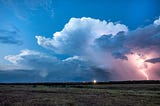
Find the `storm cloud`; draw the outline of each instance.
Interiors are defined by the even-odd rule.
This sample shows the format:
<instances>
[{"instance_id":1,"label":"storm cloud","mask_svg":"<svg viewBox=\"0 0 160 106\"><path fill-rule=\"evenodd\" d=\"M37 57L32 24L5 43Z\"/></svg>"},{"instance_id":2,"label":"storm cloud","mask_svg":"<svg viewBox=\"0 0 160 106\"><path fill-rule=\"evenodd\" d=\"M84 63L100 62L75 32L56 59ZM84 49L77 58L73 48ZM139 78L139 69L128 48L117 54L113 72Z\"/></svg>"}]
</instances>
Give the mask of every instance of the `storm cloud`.
<instances>
[{"instance_id":1,"label":"storm cloud","mask_svg":"<svg viewBox=\"0 0 160 106\"><path fill-rule=\"evenodd\" d=\"M157 23L156 26L154 21L154 24L148 25L144 27L138 28L132 31L128 31L127 33L121 32L120 32L113 36L111 35L104 35L99 38L95 40L95 46L99 47L100 49L105 51L107 52L111 52L113 56L113 57L127 60L127 54L131 54L136 53L144 55L147 50L149 52L147 53L153 52L158 55L160 55L159 53L160 43L160 27ZM159 20L158 18L157 22Z\"/></svg>"},{"instance_id":2,"label":"storm cloud","mask_svg":"<svg viewBox=\"0 0 160 106\"><path fill-rule=\"evenodd\" d=\"M37 75L45 79L55 81L61 81L65 80L70 81L81 81L97 79L100 81L113 80L139 80L153 78L151 79L159 78L155 74L155 72L149 70L156 69L160 66L156 65L154 69L148 62L154 63L159 62L159 58L153 58L159 56L160 40L160 27L158 23L157 25L159 19L155 20L154 23L134 30L128 30L127 26L119 23L115 24L111 22L102 21L97 19L82 17L84 18L71 18L61 31L54 33L51 38L47 38L43 36L36 36L37 41L38 45L50 50L55 54L60 54L64 55L69 54L68 58L61 59L57 56L51 56L40 52L29 50L23 50L17 55L11 55L5 56L5 59L16 65L19 65L24 68L30 70L36 70Z\"/></svg>"},{"instance_id":3,"label":"storm cloud","mask_svg":"<svg viewBox=\"0 0 160 106\"><path fill-rule=\"evenodd\" d=\"M145 62L155 63L153 64L157 63L160 63L160 57L156 58L154 58L146 60Z\"/></svg>"}]
</instances>

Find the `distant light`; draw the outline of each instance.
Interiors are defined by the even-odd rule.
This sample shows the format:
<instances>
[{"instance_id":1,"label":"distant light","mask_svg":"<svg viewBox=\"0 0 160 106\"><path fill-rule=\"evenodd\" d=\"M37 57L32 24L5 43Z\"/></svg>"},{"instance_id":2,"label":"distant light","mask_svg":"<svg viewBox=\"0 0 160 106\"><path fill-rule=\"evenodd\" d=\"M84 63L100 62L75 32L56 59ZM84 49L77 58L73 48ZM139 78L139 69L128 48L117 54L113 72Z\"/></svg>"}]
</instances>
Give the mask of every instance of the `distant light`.
<instances>
[{"instance_id":1,"label":"distant light","mask_svg":"<svg viewBox=\"0 0 160 106\"><path fill-rule=\"evenodd\" d=\"M96 84L98 82L95 80L93 80L93 83Z\"/></svg>"}]
</instances>

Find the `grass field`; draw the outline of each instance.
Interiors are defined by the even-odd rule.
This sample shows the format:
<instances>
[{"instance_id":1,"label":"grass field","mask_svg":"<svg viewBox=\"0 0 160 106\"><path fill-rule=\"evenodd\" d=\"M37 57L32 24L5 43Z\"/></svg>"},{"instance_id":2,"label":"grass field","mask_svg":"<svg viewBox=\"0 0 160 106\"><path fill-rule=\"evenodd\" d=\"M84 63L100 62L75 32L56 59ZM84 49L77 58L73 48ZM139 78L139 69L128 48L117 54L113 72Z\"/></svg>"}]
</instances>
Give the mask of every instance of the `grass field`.
<instances>
[{"instance_id":1,"label":"grass field","mask_svg":"<svg viewBox=\"0 0 160 106\"><path fill-rule=\"evenodd\" d=\"M69 85L39 85L38 84L34 85L15 85L10 84L8 85L0 85L0 106L160 106L160 84L84 84L86 85L81 84Z\"/></svg>"}]
</instances>

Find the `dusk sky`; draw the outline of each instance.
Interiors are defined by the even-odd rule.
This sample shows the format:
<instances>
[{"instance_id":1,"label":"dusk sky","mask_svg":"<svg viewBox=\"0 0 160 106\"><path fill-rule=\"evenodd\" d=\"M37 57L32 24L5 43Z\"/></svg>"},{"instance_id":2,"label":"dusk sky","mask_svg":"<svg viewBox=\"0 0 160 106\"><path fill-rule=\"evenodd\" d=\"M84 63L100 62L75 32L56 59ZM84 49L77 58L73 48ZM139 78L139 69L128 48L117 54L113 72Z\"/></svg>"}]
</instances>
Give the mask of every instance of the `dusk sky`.
<instances>
[{"instance_id":1,"label":"dusk sky","mask_svg":"<svg viewBox=\"0 0 160 106\"><path fill-rule=\"evenodd\" d=\"M100 81L125 80L160 80L160 0L0 0L0 78L0 82L54 82L85 81L91 81L95 80Z\"/></svg>"}]
</instances>

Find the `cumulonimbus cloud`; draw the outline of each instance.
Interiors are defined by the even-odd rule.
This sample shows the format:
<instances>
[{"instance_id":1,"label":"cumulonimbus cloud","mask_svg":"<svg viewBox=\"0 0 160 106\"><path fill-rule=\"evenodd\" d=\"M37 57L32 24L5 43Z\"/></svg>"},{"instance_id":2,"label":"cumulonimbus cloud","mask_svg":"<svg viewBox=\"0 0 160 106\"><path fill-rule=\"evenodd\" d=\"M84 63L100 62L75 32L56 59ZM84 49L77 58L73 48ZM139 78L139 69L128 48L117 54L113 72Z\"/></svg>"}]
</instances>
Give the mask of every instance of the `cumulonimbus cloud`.
<instances>
[{"instance_id":1,"label":"cumulonimbus cloud","mask_svg":"<svg viewBox=\"0 0 160 106\"><path fill-rule=\"evenodd\" d=\"M147 79L152 78L150 79L155 79L160 78L154 72L149 70L155 69L157 70L159 66L157 64L154 69L148 62L152 62L160 59L150 59L152 58L159 57L160 39L160 25L157 24L159 19L155 20L154 23L131 31L128 30L127 26L120 24L115 24L111 22L107 23L106 21L101 21L97 19L82 17L84 18L71 18L62 30L62 31L54 33L52 38L47 38L43 36L36 36L37 42L40 46L51 50L58 54L68 54L72 57L65 58L67 59L62 60L57 57L49 56L38 52L23 50L20 54L7 56L4 58L15 64L22 64L36 70L44 69L38 74L44 77L51 75L55 77L53 78L60 79L70 79L73 81L80 79L87 80L91 80L92 78L96 78L100 80L117 80L128 80ZM51 72L53 74L47 74Z\"/></svg>"},{"instance_id":2,"label":"cumulonimbus cloud","mask_svg":"<svg viewBox=\"0 0 160 106\"><path fill-rule=\"evenodd\" d=\"M95 39L100 37L105 34L112 34L112 36L116 35L118 32L122 31L127 32L128 30L127 26L126 26L122 24L115 24L111 22L102 21L98 19L88 18L85 17L81 18L71 18L69 21L62 30L62 31L54 33L52 38L48 38L41 36L36 36L38 44L42 46L43 47L50 49L57 53L68 54L79 54L83 52L81 51L86 51L87 48L92 45Z\"/></svg>"},{"instance_id":3,"label":"cumulonimbus cloud","mask_svg":"<svg viewBox=\"0 0 160 106\"><path fill-rule=\"evenodd\" d=\"M117 65L121 63L118 61L127 61L125 62L121 62L122 67L126 67L126 63L128 60L128 68L124 68L125 72L127 72L127 70L133 70L127 73L134 73L134 70L138 70L141 66L140 67L137 63L136 65L136 60L132 61L131 59L135 56L137 58L143 59L147 59L150 58L146 55L153 53L152 57L159 55L160 41L160 32L159 19L155 20L153 24L147 25L147 26L135 29L136 30L128 31L128 27L122 24L113 24L112 22L108 23L105 21L101 21L97 19L88 18L82 17L84 18L71 18L70 20L65 26L62 30L62 31L54 33L52 38L48 38L41 36L36 36L38 44L44 47L52 50L56 53L68 54L75 55L79 55L84 56L89 59L92 63L103 66L106 70L119 70L119 74L120 76L123 72L117 68L116 69ZM106 61L114 61L113 65ZM142 68L146 68L146 64L145 63ZM146 76L144 71L143 73L145 77ZM148 51L148 54L146 54L146 51ZM120 60L116 60L116 59L120 59ZM144 61L146 60L142 60L140 61ZM109 65L105 64L110 64L110 67ZM117 73L118 71L114 72Z\"/></svg>"},{"instance_id":4,"label":"cumulonimbus cloud","mask_svg":"<svg viewBox=\"0 0 160 106\"><path fill-rule=\"evenodd\" d=\"M70 20L65 26L62 30L62 31L54 33L52 38L48 38L41 36L36 36L38 44L42 46L43 47L50 49L57 53L66 54L76 55L80 55L87 51L88 53L88 49L92 46L98 47L112 54L113 57L127 60L127 56L124 54L132 53L136 50L138 49L147 48L157 48L158 50L160 43L160 32L160 25L159 27L157 23L158 23L159 19L155 20L153 24L146 26L142 28L136 28L138 29L132 31L128 31L128 27L122 24L114 24L111 22L107 23L106 21L101 21L97 19L88 18L82 17L84 18L71 18Z\"/></svg>"}]
</instances>

